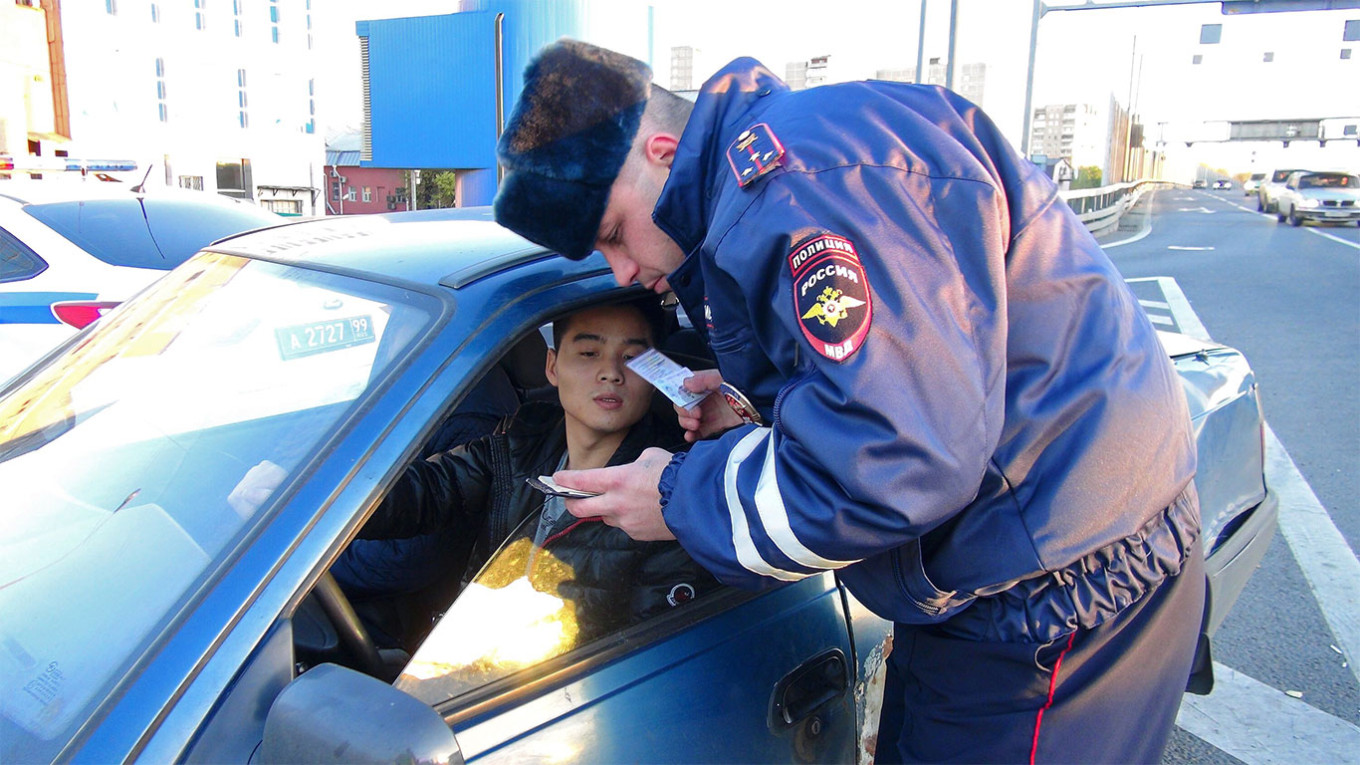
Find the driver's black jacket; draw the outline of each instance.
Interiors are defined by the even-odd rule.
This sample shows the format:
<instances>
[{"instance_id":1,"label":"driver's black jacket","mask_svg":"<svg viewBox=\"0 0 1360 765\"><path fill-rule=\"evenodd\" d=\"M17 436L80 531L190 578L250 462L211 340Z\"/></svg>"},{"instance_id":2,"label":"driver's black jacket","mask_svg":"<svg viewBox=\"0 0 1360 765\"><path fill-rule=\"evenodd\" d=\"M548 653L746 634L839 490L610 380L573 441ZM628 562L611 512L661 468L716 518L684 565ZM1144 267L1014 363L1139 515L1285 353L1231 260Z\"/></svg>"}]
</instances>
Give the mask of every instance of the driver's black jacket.
<instances>
[{"instance_id":1,"label":"driver's black jacket","mask_svg":"<svg viewBox=\"0 0 1360 765\"><path fill-rule=\"evenodd\" d=\"M450 566L463 566L468 580L511 533L532 540L541 521L545 496L528 485L525 478L554 473L567 449L563 411L556 403L532 402L525 405L494 434L411 464L362 530L361 538L381 539L404 538L453 528L464 544L461 550L450 550ZM558 594L575 605L581 627L599 635L646 618L715 588L716 580L693 561L676 542L639 542L596 519L577 519L565 512L551 529L536 564L567 573L558 586ZM632 427L608 465L632 463L646 447L659 446L674 451L685 448L678 426L650 413Z\"/></svg>"}]
</instances>

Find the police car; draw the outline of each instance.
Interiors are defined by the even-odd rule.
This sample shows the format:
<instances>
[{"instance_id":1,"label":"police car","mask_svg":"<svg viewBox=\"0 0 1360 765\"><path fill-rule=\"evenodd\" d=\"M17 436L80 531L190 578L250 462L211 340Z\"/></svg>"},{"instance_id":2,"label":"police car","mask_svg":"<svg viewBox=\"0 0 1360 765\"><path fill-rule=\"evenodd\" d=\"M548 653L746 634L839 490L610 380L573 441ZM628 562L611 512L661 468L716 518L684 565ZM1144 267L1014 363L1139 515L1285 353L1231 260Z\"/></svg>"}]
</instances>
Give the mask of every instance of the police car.
<instances>
[{"instance_id":1,"label":"police car","mask_svg":"<svg viewBox=\"0 0 1360 765\"><path fill-rule=\"evenodd\" d=\"M658 615L597 631L575 621L567 589L541 588L524 573L552 552L514 533L414 650L380 649L330 571L379 501L464 399L491 380L526 402L545 384L543 325L578 308L642 295L641 288L618 288L602 255L569 261L505 231L483 210L436 210L298 222L219 241L104 317L70 345L0 388L0 675L0 761L295 762L305 761L572 762L862 762L872 758L891 626L863 608L830 572L755 593L723 587ZM1229 348L1168 336L1165 342L1185 386L1199 448L1211 610L1204 615L1205 635L1212 634L1264 552L1275 522L1275 503L1263 480L1262 423L1254 376L1242 356ZM267 496L253 496L249 477L264 466L274 473ZM1212 669L1206 659L1196 672L1204 692Z\"/></svg>"},{"instance_id":2,"label":"police car","mask_svg":"<svg viewBox=\"0 0 1360 765\"><path fill-rule=\"evenodd\" d=\"M172 190L133 194L125 183L103 183L91 178L48 178L40 180L0 180L0 380L6 379L215 239L242 231L277 224L280 217L252 205L211 194ZM126 170L131 163L72 163L72 168L92 172ZM0 175L15 168L15 160L0 155Z\"/></svg>"}]
</instances>

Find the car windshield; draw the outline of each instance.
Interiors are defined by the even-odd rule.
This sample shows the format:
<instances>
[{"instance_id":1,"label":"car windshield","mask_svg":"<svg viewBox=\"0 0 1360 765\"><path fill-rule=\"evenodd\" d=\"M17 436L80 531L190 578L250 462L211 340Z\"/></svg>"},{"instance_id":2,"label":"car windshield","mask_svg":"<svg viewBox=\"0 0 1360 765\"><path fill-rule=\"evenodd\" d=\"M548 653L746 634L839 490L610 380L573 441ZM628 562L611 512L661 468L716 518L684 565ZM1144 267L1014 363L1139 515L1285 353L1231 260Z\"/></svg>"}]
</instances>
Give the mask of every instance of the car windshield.
<instances>
[{"instance_id":1,"label":"car windshield","mask_svg":"<svg viewBox=\"0 0 1360 765\"><path fill-rule=\"evenodd\" d=\"M111 265L166 270L174 268L211 242L236 233L279 223L282 219L264 210L248 205L196 202L178 198L137 197L130 195L124 199L106 199L28 204L23 210L100 260Z\"/></svg>"},{"instance_id":2,"label":"car windshield","mask_svg":"<svg viewBox=\"0 0 1360 765\"><path fill-rule=\"evenodd\" d=\"M433 324L434 298L351 278L206 252L96 324L66 351L0 398L0 484L6 491L0 510L0 614L0 760L49 761L214 573L226 566L246 537L268 520L271 503L245 477L265 470L268 485L284 486L390 368Z\"/></svg>"},{"instance_id":3,"label":"car windshield","mask_svg":"<svg viewBox=\"0 0 1360 765\"><path fill-rule=\"evenodd\" d=\"M1299 181L1300 188L1328 188L1351 189L1360 188L1360 177L1339 173L1337 174L1314 174L1302 176Z\"/></svg>"}]
</instances>

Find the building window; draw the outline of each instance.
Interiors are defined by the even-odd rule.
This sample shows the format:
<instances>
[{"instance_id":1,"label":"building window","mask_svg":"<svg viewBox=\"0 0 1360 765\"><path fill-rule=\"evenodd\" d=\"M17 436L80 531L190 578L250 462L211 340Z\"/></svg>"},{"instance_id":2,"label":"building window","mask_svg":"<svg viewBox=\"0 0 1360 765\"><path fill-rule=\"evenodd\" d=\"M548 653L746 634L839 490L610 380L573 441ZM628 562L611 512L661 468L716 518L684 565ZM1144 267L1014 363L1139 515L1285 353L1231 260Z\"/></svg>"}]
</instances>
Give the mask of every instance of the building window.
<instances>
[{"instance_id":1,"label":"building window","mask_svg":"<svg viewBox=\"0 0 1360 765\"><path fill-rule=\"evenodd\" d=\"M246 69L237 69L238 89L238 110L239 108L238 120L239 126L243 129L249 126L248 110L247 83Z\"/></svg>"},{"instance_id":2,"label":"building window","mask_svg":"<svg viewBox=\"0 0 1360 765\"><path fill-rule=\"evenodd\" d=\"M1360 19L1354 19L1345 21L1343 33L1343 41L1360 41Z\"/></svg>"},{"instance_id":3,"label":"building window","mask_svg":"<svg viewBox=\"0 0 1360 765\"><path fill-rule=\"evenodd\" d=\"M1200 65L1203 59L1202 55L1197 54L1192 57L1192 65Z\"/></svg>"},{"instance_id":4,"label":"building window","mask_svg":"<svg viewBox=\"0 0 1360 765\"><path fill-rule=\"evenodd\" d=\"M302 200L276 199L269 200L261 200L260 204L262 208L281 215L288 215L297 216L302 214Z\"/></svg>"},{"instance_id":5,"label":"building window","mask_svg":"<svg viewBox=\"0 0 1360 765\"><path fill-rule=\"evenodd\" d=\"M347 187L345 191L344 198L345 201L356 201L356 190L352 187Z\"/></svg>"},{"instance_id":6,"label":"building window","mask_svg":"<svg viewBox=\"0 0 1360 765\"><path fill-rule=\"evenodd\" d=\"M372 202L372 191L371 187L365 186L362 192L362 202Z\"/></svg>"},{"instance_id":7,"label":"building window","mask_svg":"<svg viewBox=\"0 0 1360 765\"><path fill-rule=\"evenodd\" d=\"M168 122L167 91L165 77L165 66L163 58L156 58L155 63L156 87L157 96L158 116L160 122Z\"/></svg>"},{"instance_id":8,"label":"building window","mask_svg":"<svg viewBox=\"0 0 1360 765\"><path fill-rule=\"evenodd\" d=\"M1340 59L1347 60L1351 58L1351 48L1343 48L1340 52Z\"/></svg>"},{"instance_id":9,"label":"building window","mask_svg":"<svg viewBox=\"0 0 1360 765\"><path fill-rule=\"evenodd\" d=\"M194 0L195 16L195 28L198 30L206 30L206 8L207 0Z\"/></svg>"},{"instance_id":10,"label":"building window","mask_svg":"<svg viewBox=\"0 0 1360 765\"><path fill-rule=\"evenodd\" d=\"M339 201L341 197L341 182L337 179L333 179L330 185L330 193L331 201Z\"/></svg>"},{"instance_id":11,"label":"building window","mask_svg":"<svg viewBox=\"0 0 1360 765\"><path fill-rule=\"evenodd\" d=\"M304 130L306 134L314 134L315 130L315 98L314 79L309 79L308 84L308 92L309 118L305 125Z\"/></svg>"},{"instance_id":12,"label":"building window","mask_svg":"<svg viewBox=\"0 0 1360 765\"><path fill-rule=\"evenodd\" d=\"M151 3L150 8L152 23L156 24L160 23L160 15L158 3Z\"/></svg>"},{"instance_id":13,"label":"building window","mask_svg":"<svg viewBox=\"0 0 1360 765\"><path fill-rule=\"evenodd\" d=\"M1263 55L1263 62L1268 63L1273 62L1274 58L1274 52L1265 52Z\"/></svg>"},{"instance_id":14,"label":"building window","mask_svg":"<svg viewBox=\"0 0 1360 765\"><path fill-rule=\"evenodd\" d=\"M117 15L117 0L105 0L106 12L110 15Z\"/></svg>"},{"instance_id":15,"label":"building window","mask_svg":"<svg viewBox=\"0 0 1360 765\"><path fill-rule=\"evenodd\" d=\"M1200 39L1200 44L1219 44L1221 39L1222 24L1205 24L1201 26Z\"/></svg>"},{"instance_id":16,"label":"building window","mask_svg":"<svg viewBox=\"0 0 1360 765\"><path fill-rule=\"evenodd\" d=\"M274 43L279 43L279 29L280 13L279 0L270 0L269 11L269 15L271 26L271 38Z\"/></svg>"},{"instance_id":17,"label":"building window","mask_svg":"<svg viewBox=\"0 0 1360 765\"><path fill-rule=\"evenodd\" d=\"M242 8L243 4L243 0L233 0L232 6L233 14L233 21L234 35L239 38L243 36Z\"/></svg>"},{"instance_id":18,"label":"building window","mask_svg":"<svg viewBox=\"0 0 1360 765\"><path fill-rule=\"evenodd\" d=\"M243 199L251 199L253 188L253 175L250 160L243 157L239 162L218 162L216 170L217 182L217 192L226 196Z\"/></svg>"},{"instance_id":19,"label":"building window","mask_svg":"<svg viewBox=\"0 0 1360 765\"><path fill-rule=\"evenodd\" d=\"M201 191L203 188L203 176L188 176L182 175L178 177L178 186L182 188Z\"/></svg>"}]
</instances>

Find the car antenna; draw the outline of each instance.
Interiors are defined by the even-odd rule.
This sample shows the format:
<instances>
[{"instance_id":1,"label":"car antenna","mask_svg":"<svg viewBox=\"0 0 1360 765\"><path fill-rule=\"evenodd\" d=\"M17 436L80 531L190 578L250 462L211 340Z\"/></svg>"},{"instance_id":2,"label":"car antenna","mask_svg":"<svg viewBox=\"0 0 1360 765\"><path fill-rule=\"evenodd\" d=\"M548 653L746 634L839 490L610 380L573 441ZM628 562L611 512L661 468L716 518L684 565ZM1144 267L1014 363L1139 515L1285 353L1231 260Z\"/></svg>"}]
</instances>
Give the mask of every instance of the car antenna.
<instances>
[{"instance_id":1,"label":"car antenna","mask_svg":"<svg viewBox=\"0 0 1360 765\"><path fill-rule=\"evenodd\" d=\"M148 163L148 167L141 182L130 189L134 193L140 193L144 190L144 186L155 163Z\"/></svg>"}]
</instances>

